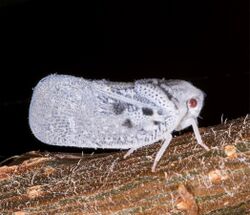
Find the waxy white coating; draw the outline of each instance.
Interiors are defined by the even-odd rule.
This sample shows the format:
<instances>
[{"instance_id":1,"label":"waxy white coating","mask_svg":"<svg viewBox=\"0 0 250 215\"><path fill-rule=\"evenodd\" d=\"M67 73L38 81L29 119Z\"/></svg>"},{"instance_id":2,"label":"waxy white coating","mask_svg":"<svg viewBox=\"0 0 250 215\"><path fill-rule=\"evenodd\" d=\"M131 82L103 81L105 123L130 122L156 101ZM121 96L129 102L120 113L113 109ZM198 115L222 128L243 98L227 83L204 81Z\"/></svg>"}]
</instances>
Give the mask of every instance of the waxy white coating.
<instances>
[{"instance_id":1,"label":"waxy white coating","mask_svg":"<svg viewBox=\"0 0 250 215\"><path fill-rule=\"evenodd\" d=\"M144 79L129 83L115 82L104 80L89 80L67 75L49 75L41 80L34 89L29 110L29 121L30 127L34 135L41 141L50 145L65 146L71 146L85 148L101 148L124 149L130 149L125 157L132 153L135 150L146 145L152 144L160 140L164 141L162 146L156 156L152 169L154 172L157 163L160 159L172 139L171 133L175 130L181 130L189 126L193 127L197 141L201 145L208 150L208 147L202 142L197 125L197 118L202 108L204 99L204 93L190 83L182 80Z\"/></svg>"}]
</instances>

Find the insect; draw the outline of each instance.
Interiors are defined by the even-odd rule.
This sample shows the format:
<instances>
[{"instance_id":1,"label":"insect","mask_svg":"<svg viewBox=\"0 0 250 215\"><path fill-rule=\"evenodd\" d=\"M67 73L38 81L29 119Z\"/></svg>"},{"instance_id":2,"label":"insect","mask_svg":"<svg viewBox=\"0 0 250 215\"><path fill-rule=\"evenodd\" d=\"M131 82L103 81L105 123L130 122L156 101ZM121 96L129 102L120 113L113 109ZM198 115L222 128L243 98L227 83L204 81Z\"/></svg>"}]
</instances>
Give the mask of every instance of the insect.
<instances>
[{"instance_id":1,"label":"insect","mask_svg":"<svg viewBox=\"0 0 250 215\"><path fill-rule=\"evenodd\" d=\"M209 149L202 141L197 125L197 118L202 108L204 99L204 93L190 83L182 80L144 79L129 83L117 82L113 82L105 80L89 80L67 75L60 75L54 74L46 77L41 80L34 89L30 105L29 114L29 125L34 135L41 141L47 144L62 146L69 146L87 148L98 148L129 149L124 157L126 157L139 148L156 142L162 140L163 144L157 153L151 170L155 172L156 166L172 139L171 133L175 130L181 130L187 127L192 126L198 143L207 150Z\"/></svg>"}]
</instances>

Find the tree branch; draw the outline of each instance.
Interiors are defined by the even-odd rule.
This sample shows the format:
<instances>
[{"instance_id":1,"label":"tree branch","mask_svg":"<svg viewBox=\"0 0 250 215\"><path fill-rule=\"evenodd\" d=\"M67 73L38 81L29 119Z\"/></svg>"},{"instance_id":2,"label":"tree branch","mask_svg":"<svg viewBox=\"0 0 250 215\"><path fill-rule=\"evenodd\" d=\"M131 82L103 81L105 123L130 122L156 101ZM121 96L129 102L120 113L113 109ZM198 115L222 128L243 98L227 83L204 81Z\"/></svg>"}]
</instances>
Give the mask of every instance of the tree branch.
<instances>
[{"instance_id":1,"label":"tree branch","mask_svg":"<svg viewBox=\"0 0 250 215\"><path fill-rule=\"evenodd\" d=\"M31 152L20 156L7 165L0 167L0 212L5 213L15 212L21 214L51 214L62 213L89 214L185 214L193 215L202 214L250 214L250 117L246 116L217 126L200 129L204 143L210 147L211 151L206 151L196 143L192 132L174 138L157 167L155 174L150 171L155 156L161 144L154 144L137 151L127 158L123 160L124 151L91 155Z\"/></svg>"}]
</instances>

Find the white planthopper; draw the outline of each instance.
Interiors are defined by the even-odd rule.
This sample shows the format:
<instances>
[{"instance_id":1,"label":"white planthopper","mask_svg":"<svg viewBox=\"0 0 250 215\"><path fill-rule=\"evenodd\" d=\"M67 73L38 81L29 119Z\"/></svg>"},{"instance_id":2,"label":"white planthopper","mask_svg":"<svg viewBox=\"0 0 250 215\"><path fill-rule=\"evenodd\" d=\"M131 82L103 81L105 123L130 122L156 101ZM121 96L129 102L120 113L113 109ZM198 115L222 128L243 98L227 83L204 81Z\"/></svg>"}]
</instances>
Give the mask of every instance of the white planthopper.
<instances>
[{"instance_id":1,"label":"white planthopper","mask_svg":"<svg viewBox=\"0 0 250 215\"><path fill-rule=\"evenodd\" d=\"M29 121L30 127L34 135L41 141L51 145L90 148L129 149L124 157L130 155L133 151L146 145L152 144L163 139L163 144L157 154L151 170L155 171L158 162L171 141L172 137L171 133L175 130L181 130L187 127L192 126L198 143L207 150L209 149L202 141L197 125L197 119L203 105L204 97L204 93L200 90L188 82L181 80L144 79L129 83L113 82L105 80L89 80L67 75L49 75L41 80L34 89L29 111Z\"/></svg>"}]
</instances>

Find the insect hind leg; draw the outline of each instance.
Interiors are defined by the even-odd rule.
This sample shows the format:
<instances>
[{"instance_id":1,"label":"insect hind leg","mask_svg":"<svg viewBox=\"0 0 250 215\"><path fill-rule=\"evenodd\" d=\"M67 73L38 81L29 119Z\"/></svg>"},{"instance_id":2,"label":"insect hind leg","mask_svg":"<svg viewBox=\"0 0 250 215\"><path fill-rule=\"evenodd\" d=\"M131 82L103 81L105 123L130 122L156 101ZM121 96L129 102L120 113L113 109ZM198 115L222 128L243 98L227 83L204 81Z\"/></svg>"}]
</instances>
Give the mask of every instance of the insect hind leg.
<instances>
[{"instance_id":1,"label":"insect hind leg","mask_svg":"<svg viewBox=\"0 0 250 215\"><path fill-rule=\"evenodd\" d=\"M157 165L159 161L163 155L166 149L169 145L172 139L172 137L171 133L167 133L164 137L163 144L157 153L153 164L152 167L152 172L155 172L156 168Z\"/></svg>"},{"instance_id":2,"label":"insect hind leg","mask_svg":"<svg viewBox=\"0 0 250 215\"><path fill-rule=\"evenodd\" d=\"M142 148L140 147L132 147L134 148L130 148L124 156L123 158L126 158L130 155L136 150L139 148Z\"/></svg>"},{"instance_id":3,"label":"insect hind leg","mask_svg":"<svg viewBox=\"0 0 250 215\"><path fill-rule=\"evenodd\" d=\"M169 145L172 139L172 137L171 133L166 133L168 134L164 135L163 144L157 153L153 164L152 167L152 172L155 172L156 168L157 165L159 161L163 155L165 151ZM124 156L124 158L126 158L130 155L136 150L142 147L140 146L141 147L136 147L130 148Z\"/></svg>"}]
</instances>

